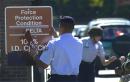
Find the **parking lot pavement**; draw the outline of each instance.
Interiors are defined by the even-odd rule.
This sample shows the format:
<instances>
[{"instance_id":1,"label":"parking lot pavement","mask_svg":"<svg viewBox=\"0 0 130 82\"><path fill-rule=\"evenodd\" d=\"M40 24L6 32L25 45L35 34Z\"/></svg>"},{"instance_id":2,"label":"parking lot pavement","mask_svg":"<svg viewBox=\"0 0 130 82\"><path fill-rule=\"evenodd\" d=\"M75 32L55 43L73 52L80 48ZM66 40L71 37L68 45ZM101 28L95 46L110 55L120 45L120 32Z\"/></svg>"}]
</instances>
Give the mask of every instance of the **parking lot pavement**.
<instances>
[{"instance_id":1,"label":"parking lot pavement","mask_svg":"<svg viewBox=\"0 0 130 82\"><path fill-rule=\"evenodd\" d=\"M110 78L106 77L108 78L100 77L96 77L95 80L95 82L119 82L120 78L118 77L108 77Z\"/></svg>"}]
</instances>

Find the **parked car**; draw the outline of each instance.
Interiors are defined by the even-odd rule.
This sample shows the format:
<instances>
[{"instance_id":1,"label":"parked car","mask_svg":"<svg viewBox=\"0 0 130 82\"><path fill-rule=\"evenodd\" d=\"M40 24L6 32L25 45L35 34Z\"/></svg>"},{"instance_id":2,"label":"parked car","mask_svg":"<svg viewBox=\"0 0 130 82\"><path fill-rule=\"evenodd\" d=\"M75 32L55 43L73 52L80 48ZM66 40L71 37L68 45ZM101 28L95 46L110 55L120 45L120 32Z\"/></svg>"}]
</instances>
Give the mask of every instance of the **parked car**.
<instances>
[{"instance_id":1,"label":"parked car","mask_svg":"<svg viewBox=\"0 0 130 82\"><path fill-rule=\"evenodd\" d=\"M106 53L106 55L111 56L111 55L115 55L117 56L124 55L124 56L127 54L122 54L118 53L118 54L111 49L116 46L112 46L113 44L113 40L117 38L118 37L120 37L124 35L128 35L130 32L130 21L126 19L122 18L100 18L90 21L88 25L89 29L93 28L95 26L101 28L103 28L103 36L102 40ZM127 41L126 43L128 43ZM124 50L123 52L125 52Z\"/></svg>"}]
</instances>

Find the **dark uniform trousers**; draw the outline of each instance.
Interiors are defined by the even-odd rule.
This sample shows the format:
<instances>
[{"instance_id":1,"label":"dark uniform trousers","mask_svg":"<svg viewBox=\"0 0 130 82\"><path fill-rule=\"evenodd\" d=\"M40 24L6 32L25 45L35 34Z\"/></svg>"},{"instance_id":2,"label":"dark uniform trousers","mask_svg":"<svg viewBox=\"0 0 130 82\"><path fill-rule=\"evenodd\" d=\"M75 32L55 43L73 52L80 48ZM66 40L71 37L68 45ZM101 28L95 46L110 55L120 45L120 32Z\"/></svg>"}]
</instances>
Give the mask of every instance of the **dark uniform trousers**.
<instances>
[{"instance_id":1,"label":"dark uniform trousers","mask_svg":"<svg viewBox=\"0 0 130 82\"><path fill-rule=\"evenodd\" d=\"M79 74L78 78L79 82L94 82L95 80L95 76L94 67L95 66L93 61L93 63L87 62L82 61L80 65Z\"/></svg>"},{"instance_id":2,"label":"dark uniform trousers","mask_svg":"<svg viewBox=\"0 0 130 82\"><path fill-rule=\"evenodd\" d=\"M78 82L77 79L78 81L78 77L75 75L60 75L55 74L51 75L50 79L46 82Z\"/></svg>"}]
</instances>

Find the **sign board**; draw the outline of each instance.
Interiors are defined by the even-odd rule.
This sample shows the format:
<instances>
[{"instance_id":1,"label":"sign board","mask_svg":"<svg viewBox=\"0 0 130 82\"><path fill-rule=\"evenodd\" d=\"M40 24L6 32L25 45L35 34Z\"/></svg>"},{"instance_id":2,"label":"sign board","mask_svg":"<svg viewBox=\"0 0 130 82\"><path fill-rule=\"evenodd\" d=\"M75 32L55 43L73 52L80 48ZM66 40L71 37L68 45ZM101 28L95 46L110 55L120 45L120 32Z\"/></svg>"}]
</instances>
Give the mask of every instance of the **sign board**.
<instances>
[{"instance_id":1,"label":"sign board","mask_svg":"<svg viewBox=\"0 0 130 82\"><path fill-rule=\"evenodd\" d=\"M10 6L5 8L5 45L6 53L10 52L11 51L30 51L30 46L29 46L27 41L24 37L26 31L30 31L31 34L33 38L34 43L37 45L37 50L41 51L42 50L45 48L45 44L51 39L50 31L53 27L53 22L52 8L49 6Z\"/></svg>"}]
</instances>

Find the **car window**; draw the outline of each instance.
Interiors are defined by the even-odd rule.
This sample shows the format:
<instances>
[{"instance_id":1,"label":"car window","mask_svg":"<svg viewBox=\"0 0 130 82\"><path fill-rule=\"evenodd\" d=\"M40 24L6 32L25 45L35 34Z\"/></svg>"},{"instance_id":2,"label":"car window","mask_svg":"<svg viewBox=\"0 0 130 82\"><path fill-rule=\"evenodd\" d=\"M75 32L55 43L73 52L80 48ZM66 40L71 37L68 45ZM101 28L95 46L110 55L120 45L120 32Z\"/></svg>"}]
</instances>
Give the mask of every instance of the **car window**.
<instances>
[{"instance_id":1,"label":"car window","mask_svg":"<svg viewBox=\"0 0 130 82\"><path fill-rule=\"evenodd\" d=\"M108 40L114 39L116 37L126 34L130 33L130 26L123 25L119 26L120 25L116 26L102 26L103 30L104 30L103 33L103 39Z\"/></svg>"},{"instance_id":2,"label":"car window","mask_svg":"<svg viewBox=\"0 0 130 82\"><path fill-rule=\"evenodd\" d=\"M79 38L84 36L84 32L87 30L88 26L86 25L75 25L74 28L73 33L72 31L73 36L78 37L79 37Z\"/></svg>"}]
</instances>

